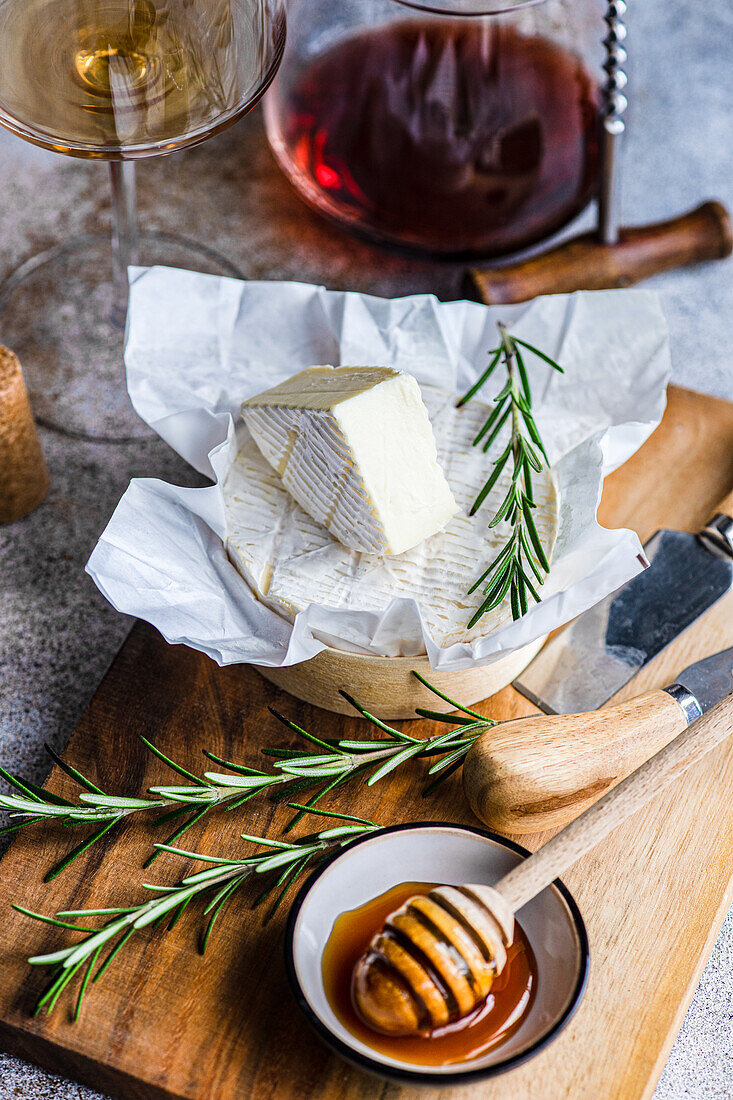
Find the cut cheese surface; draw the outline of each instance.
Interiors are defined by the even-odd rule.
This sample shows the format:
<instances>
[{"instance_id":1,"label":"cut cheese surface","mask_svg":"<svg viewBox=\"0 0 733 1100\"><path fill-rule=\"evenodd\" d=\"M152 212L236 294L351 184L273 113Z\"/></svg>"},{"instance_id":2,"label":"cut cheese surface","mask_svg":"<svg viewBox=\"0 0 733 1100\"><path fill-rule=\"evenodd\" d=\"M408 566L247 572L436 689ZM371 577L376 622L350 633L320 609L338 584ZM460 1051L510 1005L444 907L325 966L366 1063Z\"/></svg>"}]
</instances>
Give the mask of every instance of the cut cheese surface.
<instances>
[{"instance_id":1,"label":"cut cheese surface","mask_svg":"<svg viewBox=\"0 0 733 1100\"><path fill-rule=\"evenodd\" d=\"M475 399L463 409L455 409L455 393L423 385L422 395L432 423L440 462L459 508L446 527L410 550L393 558L347 549L297 504L252 440L247 439L232 466L224 486L228 556L258 598L289 621L311 604L347 611L383 612L394 598L413 598L419 607L425 630L441 648L457 642L471 642L486 635L511 618L508 600L469 630L467 624L483 599L480 590L468 596L467 591L505 543L509 530L505 523L490 531L487 525L506 492L510 474L506 469L475 517L467 514L491 467L491 457L471 442L491 409ZM551 474L545 470L534 479L537 530L550 558L557 533L558 504ZM349 642L349 623L346 615L340 635ZM502 440L497 440L491 454L499 454Z\"/></svg>"},{"instance_id":2,"label":"cut cheese surface","mask_svg":"<svg viewBox=\"0 0 733 1100\"><path fill-rule=\"evenodd\" d=\"M438 460L434 435L417 381L410 375L389 368L316 366L309 368L243 404L242 415L258 447L296 501L346 547L367 553L399 555L440 530L456 514L457 506Z\"/></svg>"}]
</instances>

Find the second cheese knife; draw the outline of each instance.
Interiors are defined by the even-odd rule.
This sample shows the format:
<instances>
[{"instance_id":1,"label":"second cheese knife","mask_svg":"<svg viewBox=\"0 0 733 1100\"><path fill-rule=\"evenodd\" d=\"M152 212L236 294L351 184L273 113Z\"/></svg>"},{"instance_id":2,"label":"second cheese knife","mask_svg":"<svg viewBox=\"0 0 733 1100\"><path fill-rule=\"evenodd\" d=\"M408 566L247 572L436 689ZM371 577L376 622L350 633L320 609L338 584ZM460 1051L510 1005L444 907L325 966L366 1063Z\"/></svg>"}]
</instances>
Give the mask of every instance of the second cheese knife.
<instances>
[{"instance_id":1,"label":"second cheese knife","mask_svg":"<svg viewBox=\"0 0 733 1100\"><path fill-rule=\"evenodd\" d=\"M661 651L733 587L733 491L720 504L714 516L698 535L665 529L654 534L645 547L650 567L593 607L550 640L512 686L549 714L570 714L594 710L604 704Z\"/></svg>"},{"instance_id":2,"label":"second cheese knife","mask_svg":"<svg viewBox=\"0 0 733 1100\"><path fill-rule=\"evenodd\" d=\"M676 737L686 727L733 691L733 646L687 667L671 685L591 713L567 715L538 715L501 723L483 732L469 752L463 767L463 781L468 800L479 817L496 831L516 835L548 830L567 823Z\"/></svg>"}]
</instances>

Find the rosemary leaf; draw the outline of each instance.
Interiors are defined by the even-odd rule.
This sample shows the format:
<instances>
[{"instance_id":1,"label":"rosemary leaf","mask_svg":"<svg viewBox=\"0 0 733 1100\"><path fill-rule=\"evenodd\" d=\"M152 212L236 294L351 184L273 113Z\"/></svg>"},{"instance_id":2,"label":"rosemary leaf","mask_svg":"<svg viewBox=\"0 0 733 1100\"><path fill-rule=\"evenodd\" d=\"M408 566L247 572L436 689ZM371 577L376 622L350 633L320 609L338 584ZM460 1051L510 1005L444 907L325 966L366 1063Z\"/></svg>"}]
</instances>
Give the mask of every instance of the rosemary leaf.
<instances>
[{"instance_id":1,"label":"rosemary leaf","mask_svg":"<svg viewBox=\"0 0 733 1100\"><path fill-rule=\"evenodd\" d=\"M44 745L45 750L57 766L82 787L89 792L101 795L105 793L92 782L60 757L47 742Z\"/></svg>"},{"instance_id":2,"label":"rosemary leaf","mask_svg":"<svg viewBox=\"0 0 733 1100\"><path fill-rule=\"evenodd\" d=\"M458 702L439 689L418 672L413 670L412 675L429 690L438 697L452 706L458 711L475 719L480 723L495 724L492 720L485 717L470 708L463 705Z\"/></svg>"},{"instance_id":3,"label":"rosemary leaf","mask_svg":"<svg viewBox=\"0 0 733 1100\"><path fill-rule=\"evenodd\" d=\"M474 515L478 510L496 483L511 452L511 442L494 463L494 470L478 494L469 512L470 516Z\"/></svg>"},{"instance_id":4,"label":"rosemary leaf","mask_svg":"<svg viewBox=\"0 0 733 1100\"><path fill-rule=\"evenodd\" d=\"M528 350L551 366L560 373L564 373L563 367L542 351L515 336L513 339L515 344L518 344Z\"/></svg>"},{"instance_id":5,"label":"rosemary leaf","mask_svg":"<svg viewBox=\"0 0 733 1100\"><path fill-rule=\"evenodd\" d=\"M223 908L236 890L241 884L242 879L237 879L225 886L217 896L218 901L211 915L200 942L199 949L201 955L205 954L215 923Z\"/></svg>"},{"instance_id":6,"label":"rosemary leaf","mask_svg":"<svg viewBox=\"0 0 733 1100\"><path fill-rule=\"evenodd\" d=\"M510 539L481 575L467 591L471 594L478 589L484 580L496 569L503 565L508 560L510 560L513 554L513 547L512 540Z\"/></svg>"},{"instance_id":7,"label":"rosemary leaf","mask_svg":"<svg viewBox=\"0 0 733 1100\"><path fill-rule=\"evenodd\" d=\"M58 917L50 917L39 914L25 908L17 904L13 903L11 908L22 914L30 917L40 922L70 930L86 933L90 931L90 927L77 925L58 919Z\"/></svg>"},{"instance_id":8,"label":"rosemary leaf","mask_svg":"<svg viewBox=\"0 0 733 1100\"><path fill-rule=\"evenodd\" d=\"M488 367L473 386L457 403L457 407L461 407L467 403L482 387L490 377L498 363L502 353L502 345L488 354L493 356Z\"/></svg>"},{"instance_id":9,"label":"rosemary leaf","mask_svg":"<svg viewBox=\"0 0 733 1100\"><path fill-rule=\"evenodd\" d=\"M388 725L376 717L359 704L351 695L341 688L338 693L366 719L393 739L406 742L414 743L417 739L408 735L401 731L393 727ZM340 741L339 746L344 745Z\"/></svg>"},{"instance_id":10,"label":"rosemary leaf","mask_svg":"<svg viewBox=\"0 0 733 1100\"><path fill-rule=\"evenodd\" d=\"M465 725L472 724L471 719L459 715L455 715L448 712L433 711L426 708L416 708L415 713L421 717L434 721Z\"/></svg>"},{"instance_id":11,"label":"rosemary leaf","mask_svg":"<svg viewBox=\"0 0 733 1100\"><path fill-rule=\"evenodd\" d=\"M288 728L310 742L331 751L333 746L309 733L296 724L272 707L267 708L274 717Z\"/></svg>"},{"instance_id":12,"label":"rosemary leaf","mask_svg":"<svg viewBox=\"0 0 733 1100\"><path fill-rule=\"evenodd\" d=\"M90 978L102 948L100 946L93 954L84 975L77 999L75 1011L73 1017L75 1023L79 1018L84 997Z\"/></svg>"},{"instance_id":13,"label":"rosemary leaf","mask_svg":"<svg viewBox=\"0 0 733 1100\"><path fill-rule=\"evenodd\" d=\"M506 409L502 416L501 416L488 437L484 443L483 448L484 453L487 453L495 441L501 430L509 418L512 410L510 404L508 404Z\"/></svg>"},{"instance_id":14,"label":"rosemary leaf","mask_svg":"<svg viewBox=\"0 0 733 1100\"><path fill-rule=\"evenodd\" d=\"M272 803L278 803L286 800L294 794L298 794L305 790L309 790L320 782L319 778L315 776L306 776L301 779L283 776L284 785L270 792L269 798Z\"/></svg>"},{"instance_id":15,"label":"rosemary leaf","mask_svg":"<svg viewBox=\"0 0 733 1100\"><path fill-rule=\"evenodd\" d=\"M46 874L43 881L47 883L54 879L89 848L99 840L115 825L122 819L118 816L108 821L103 825L88 838L75 847Z\"/></svg>"},{"instance_id":16,"label":"rosemary leaf","mask_svg":"<svg viewBox=\"0 0 733 1100\"><path fill-rule=\"evenodd\" d=\"M523 580L525 584L529 589L532 595L536 602L539 602L540 598L532 583L523 570L521 570Z\"/></svg>"},{"instance_id":17,"label":"rosemary leaf","mask_svg":"<svg viewBox=\"0 0 733 1100\"><path fill-rule=\"evenodd\" d=\"M263 788L279 782L279 776L267 775L263 773L245 776L227 775L222 773L206 772L205 775L212 785L216 786L233 787L241 789L256 788Z\"/></svg>"},{"instance_id":18,"label":"rosemary leaf","mask_svg":"<svg viewBox=\"0 0 733 1100\"><path fill-rule=\"evenodd\" d=\"M441 785L462 766L468 749L462 752L460 756L455 755L452 763L443 770L433 781L426 785L422 793L424 798L434 793L437 788Z\"/></svg>"},{"instance_id":19,"label":"rosemary leaf","mask_svg":"<svg viewBox=\"0 0 733 1100\"><path fill-rule=\"evenodd\" d=\"M477 434L472 441L472 445L475 446L482 441L484 437L494 426L505 410L511 413L511 402L508 394L500 401L497 400L497 403Z\"/></svg>"},{"instance_id":20,"label":"rosemary leaf","mask_svg":"<svg viewBox=\"0 0 733 1100\"><path fill-rule=\"evenodd\" d=\"M172 931L186 910L192 899L188 898L181 903L181 904L174 912L167 926L167 931Z\"/></svg>"},{"instance_id":21,"label":"rosemary leaf","mask_svg":"<svg viewBox=\"0 0 733 1100\"><path fill-rule=\"evenodd\" d=\"M375 823L371 820L339 812L320 809L317 812L319 816L328 817L341 820L345 820L350 822L367 826L376 827ZM292 808L301 810L307 812L312 812L309 806L292 802L287 804Z\"/></svg>"},{"instance_id":22,"label":"rosemary leaf","mask_svg":"<svg viewBox=\"0 0 733 1100\"><path fill-rule=\"evenodd\" d=\"M151 742L140 734L140 739L147 749L165 764L169 768L183 777L188 779L197 785L206 786L204 781L169 758Z\"/></svg>"},{"instance_id":23,"label":"rosemary leaf","mask_svg":"<svg viewBox=\"0 0 733 1100\"><path fill-rule=\"evenodd\" d=\"M371 786L399 766L416 755L419 751L419 747L410 745L387 760L373 773L367 781L367 785Z\"/></svg>"},{"instance_id":24,"label":"rosemary leaf","mask_svg":"<svg viewBox=\"0 0 733 1100\"><path fill-rule=\"evenodd\" d=\"M309 800L304 807L299 807L296 813L286 825L283 831L287 835L320 800L323 797L337 786L343 782L344 777L339 775L328 783L321 787ZM293 803L289 802L288 805L293 807Z\"/></svg>"},{"instance_id":25,"label":"rosemary leaf","mask_svg":"<svg viewBox=\"0 0 733 1100\"><path fill-rule=\"evenodd\" d=\"M223 759L206 749L202 750L204 756L214 763L226 769L245 776L252 775L259 775L263 774L261 771L231 762ZM264 748L261 752L267 752Z\"/></svg>"},{"instance_id":26,"label":"rosemary leaf","mask_svg":"<svg viewBox=\"0 0 733 1100\"><path fill-rule=\"evenodd\" d=\"M98 981L103 975L119 952L125 945L134 933L135 929L132 925L122 936L116 945L114 945L94 977L93 982ZM172 925L175 918L173 918L170 925Z\"/></svg>"},{"instance_id":27,"label":"rosemary leaf","mask_svg":"<svg viewBox=\"0 0 733 1100\"><path fill-rule=\"evenodd\" d=\"M0 828L0 835L3 835L18 831L27 826L28 825L35 824L43 820L42 815L37 817L29 817L19 822Z\"/></svg>"},{"instance_id":28,"label":"rosemary leaf","mask_svg":"<svg viewBox=\"0 0 733 1100\"><path fill-rule=\"evenodd\" d=\"M256 869L256 873L266 873L277 868L296 862L300 857L299 851L294 849L286 852L282 852L277 855L273 856L259 864Z\"/></svg>"},{"instance_id":29,"label":"rosemary leaf","mask_svg":"<svg viewBox=\"0 0 733 1100\"><path fill-rule=\"evenodd\" d=\"M153 852L143 864L143 869L148 869L161 853L161 851L171 845L202 818L208 811L209 807L205 806L186 821L169 835L163 845L156 844Z\"/></svg>"},{"instance_id":30,"label":"rosemary leaf","mask_svg":"<svg viewBox=\"0 0 733 1100\"><path fill-rule=\"evenodd\" d=\"M540 564L545 571L549 571L549 562L543 547L531 512L531 508L527 507L524 509L525 519L525 526L527 533L538 559Z\"/></svg>"},{"instance_id":31,"label":"rosemary leaf","mask_svg":"<svg viewBox=\"0 0 733 1100\"><path fill-rule=\"evenodd\" d=\"M29 799L31 801L41 801L36 793L31 789L31 785L26 783L13 775L1 766L0 769L0 777L4 779L7 783Z\"/></svg>"},{"instance_id":32,"label":"rosemary leaf","mask_svg":"<svg viewBox=\"0 0 733 1100\"><path fill-rule=\"evenodd\" d=\"M517 342L515 339L515 354L517 366L524 397L524 405L528 410L531 403L531 392L526 368L521 354L516 346Z\"/></svg>"},{"instance_id":33,"label":"rosemary leaf","mask_svg":"<svg viewBox=\"0 0 733 1100\"><path fill-rule=\"evenodd\" d=\"M275 898L266 915L265 919L265 923L269 922L276 913L294 882L306 867L310 857L305 856L284 875L281 884L281 889Z\"/></svg>"}]
</instances>

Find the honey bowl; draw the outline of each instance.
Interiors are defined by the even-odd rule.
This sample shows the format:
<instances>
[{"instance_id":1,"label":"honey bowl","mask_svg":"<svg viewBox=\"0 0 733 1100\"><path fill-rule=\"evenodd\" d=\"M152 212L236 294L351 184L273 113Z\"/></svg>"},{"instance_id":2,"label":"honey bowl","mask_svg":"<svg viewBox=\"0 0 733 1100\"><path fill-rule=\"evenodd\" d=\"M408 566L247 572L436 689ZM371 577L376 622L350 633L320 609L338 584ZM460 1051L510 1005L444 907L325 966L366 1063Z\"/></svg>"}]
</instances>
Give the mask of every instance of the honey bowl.
<instances>
[{"instance_id":1,"label":"honey bowl","mask_svg":"<svg viewBox=\"0 0 733 1100\"><path fill-rule=\"evenodd\" d=\"M465 1057L456 1058L457 1043L449 1037L386 1041L353 1019L333 991L333 944L342 922L382 895L393 896L400 884L431 884L494 883L529 854L526 849L494 833L471 827L429 822L395 826L354 841L304 883L291 909L286 929L285 948L287 975L298 1003L318 1035L340 1055L362 1069L385 1078L413 1084L452 1085L493 1077L521 1064L546 1047L567 1024L580 1004L587 982L589 959L587 935L579 909L566 887L557 880L518 913L519 936L532 967L531 989L523 996L521 1011L511 1016L511 1005L504 1015L513 1025L500 1027L496 1043L467 1043ZM434 1044L439 1042L452 1053L444 1059L435 1056ZM372 922L381 923L373 910Z\"/></svg>"}]
</instances>

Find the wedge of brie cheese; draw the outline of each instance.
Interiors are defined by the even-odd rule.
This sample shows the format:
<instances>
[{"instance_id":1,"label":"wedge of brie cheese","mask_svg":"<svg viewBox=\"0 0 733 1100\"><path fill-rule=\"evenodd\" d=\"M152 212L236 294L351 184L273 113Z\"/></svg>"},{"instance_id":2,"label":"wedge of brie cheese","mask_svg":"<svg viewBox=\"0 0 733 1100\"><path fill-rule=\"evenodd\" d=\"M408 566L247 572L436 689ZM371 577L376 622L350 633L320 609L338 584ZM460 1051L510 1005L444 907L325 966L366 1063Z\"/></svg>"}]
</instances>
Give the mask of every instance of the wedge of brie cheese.
<instances>
[{"instance_id":1,"label":"wedge of brie cheese","mask_svg":"<svg viewBox=\"0 0 733 1100\"><path fill-rule=\"evenodd\" d=\"M347 549L298 505L252 440L247 438L229 472L224 488L228 556L258 599L289 621L313 604L344 613L339 622L338 639L357 648L365 647L364 632L351 613L364 612L378 616L395 600L413 599L419 608L423 630L441 647L478 640L512 618L508 598L469 630L468 623L484 597L480 589L469 595L469 588L504 545L511 530L504 522L490 530L488 524L509 486L510 474L508 466L477 513L470 517L470 507L490 472L492 456L471 443L491 409L476 398L462 410L455 409L456 393L422 385L422 395L432 423L440 462L460 509L445 528L395 558ZM557 530L558 502L551 473L545 469L534 478L535 518L539 534L550 560ZM380 649L388 655L412 655L425 651L412 639ZM496 454L507 444L509 425L495 444ZM395 608L390 630L398 633L399 610Z\"/></svg>"},{"instance_id":2,"label":"wedge of brie cheese","mask_svg":"<svg viewBox=\"0 0 733 1100\"><path fill-rule=\"evenodd\" d=\"M400 555L442 529L457 512L457 505L439 462L432 426L415 377L390 368L313 366L244 403L241 413L262 455L279 475L283 484L300 506L347 548L377 555Z\"/></svg>"}]
</instances>

